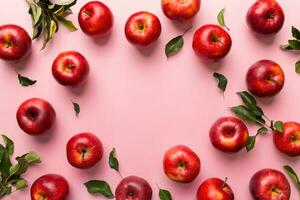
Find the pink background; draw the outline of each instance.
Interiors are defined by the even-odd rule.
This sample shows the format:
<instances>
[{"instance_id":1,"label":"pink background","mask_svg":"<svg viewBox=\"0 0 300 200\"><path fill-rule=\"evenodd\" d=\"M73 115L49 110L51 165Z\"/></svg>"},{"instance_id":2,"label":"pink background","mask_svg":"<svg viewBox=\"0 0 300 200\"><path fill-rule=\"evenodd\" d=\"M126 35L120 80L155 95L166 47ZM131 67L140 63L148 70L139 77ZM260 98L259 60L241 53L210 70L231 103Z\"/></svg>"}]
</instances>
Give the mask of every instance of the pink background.
<instances>
[{"instance_id":1,"label":"pink background","mask_svg":"<svg viewBox=\"0 0 300 200\"><path fill-rule=\"evenodd\" d=\"M245 14L253 1L203 0L201 10L194 21L193 28L185 37L185 46L179 54L167 60L164 54L164 45L169 39L182 33L190 24L179 25L167 19L162 13L159 0L130 0L124 1L104 0L116 17L112 33L106 38L96 41L86 36L79 30L71 34L62 26L54 39L44 51L39 51L42 40L33 42L33 50L30 58L21 63L13 64L0 61L0 88L1 94L0 115L1 131L11 137L16 143L15 156L30 150L38 151L42 159L42 164L31 168L25 176L30 183L40 176L47 173L58 173L64 175L69 181L71 190L68 200L105 199L100 196L95 198L88 194L82 183L93 178L107 180L114 191L120 179L119 175L108 167L108 154L112 147L116 147L123 176L136 175L143 177L151 184L154 192L153 200L158 200L156 183L172 192L174 199L195 199L196 190L202 181L210 177L228 178L237 200L246 200L251 199L248 189L249 178L259 169L269 167L281 170L283 164L290 164L300 173L298 158L289 158L276 150L273 144L271 135L260 137L254 151L247 154L245 150L237 154L229 155L220 152L213 148L208 137L208 132L211 125L218 117L231 115L227 107L239 104L239 99L234 93L246 89L244 77L249 66L260 59L272 59L282 66L286 74L286 83L282 92L273 99L260 99L259 102L269 117L274 119L299 121L300 116L299 107L299 77L294 71L294 64L299 56L295 54L281 51L278 46L284 43L291 37L290 30L292 25L299 26L299 1L279 1L285 11L286 19L283 29L276 37L263 39L255 37L245 24ZM194 54L191 46L193 31L205 23L216 23L216 14L226 6L226 23L231 29L230 33L234 42L230 53L224 60L212 65L203 64ZM18 127L15 114L19 104L30 97L41 97L51 102L57 113L57 119L54 127L49 134L41 137L32 137L27 135ZM162 158L165 151L170 147L177 144L186 144L200 156L202 163L201 173L193 183L184 185L170 181L163 173ZM89 61L91 68L89 79L85 87L75 91L60 85L54 80L50 71L52 62L59 53L66 50L76 50L82 53ZM105 152L103 159L96 167L85 171L75 169L67 163L65 152L65 145L69 138L75 134L84 131L89 131L98 135L104 144ZM123 32L124 25L129 15L140 10L150 11L158 15L163 25L162 35L153 47L145 50L138 50L127 42ZM0 4L1 10L0 24L14 23L22 26L31 34L31 21L25 1L15 0L1 0ZM218 89L212 75L215 69L229 77L229 85L224 97ZM18 67L22 74L38 80L34 87L23 88L18 83L14 67ZM77 16L79 10L88 0L80 0L73 9L75 14L70 17L78 27ZM29 199L29 188L4 199ZM70 99L79 102L82 110L79 117L75 116ZM292 200L297 199L297 193L292 184ZM256 130L255 126L248 128L253 135Z\"/></svg>"}]
</instances>

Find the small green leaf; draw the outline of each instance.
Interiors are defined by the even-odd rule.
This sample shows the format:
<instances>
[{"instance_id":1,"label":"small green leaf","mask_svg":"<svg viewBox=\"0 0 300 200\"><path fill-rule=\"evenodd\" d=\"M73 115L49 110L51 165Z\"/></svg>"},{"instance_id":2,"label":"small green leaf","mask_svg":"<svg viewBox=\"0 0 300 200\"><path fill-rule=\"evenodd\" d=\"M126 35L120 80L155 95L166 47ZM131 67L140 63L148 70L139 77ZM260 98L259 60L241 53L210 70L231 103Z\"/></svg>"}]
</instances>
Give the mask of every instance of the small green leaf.
<instances>
[{"instance_id":1,"label":"small green leaf","mask_svg":"<svg viewBox=\"0 0 300 200\"><path fill-rule=\"evenodd\" d=\"M246 91L242 91L237 93L241 98L244 104L252 111L254 115L261 117L264 114L261 108L257 106L257 103L255 99L251 94Z\"/></svg>"},{"instance_id":2,"label":"small green leaf","mask_svg":"<svg viewBox=\"0 0 300 200\"><path fill-rule=\"evenodd\" d=\"M6 151L3 145L1 143L0 146L0 164L2 161L3 156Z\"/></svg>"},{"instance_id":3,"label":"small green leaf","mask_svg":"<svg viewBox=\"0 0 300 200\"><path fill-rule=\"evenodd\" d=\"M167 57L171 57L170 56L175 54L179 52L182 48L184 44L184 42L183 35L179 35L181 36L178 36L172 39L166 44L165 49L165 53Z\"/></svg>"},{"instance_id":4,"label":"small green leaf","mask_svg":"<svg viewBox=\"0 0 300 200\"><path fill-rule=\"evenodd\" d=\"M172 200L172 196L170 192L169 191L164 189L160 189L159 192L159 194L160 200Z\"/></svg>"},{"instance_id":5,"label":"small green leaf","mask_svg":"<svg viewBox=\"0 0 300 200\"><path fill-rule=\"evenodd\" d=\"M30 152L26 154L21 157L24 157L28 163L29 164L31 164L29 165L39 163L41 162L40 158L38 154L34 152Z\"/></svg>"},{"instance_id":6,"label":"small green leaf","mask_svg":"<svg viewBox=\"0 0 300 200\"><path fill-rule=\"evenodd\" d=\"M66 0L58 4L61 5L65 6L65 8L69 8L77 3L77 0Z\"/></svg>"},{"instance_id":7,"label":"small green leaf","mask_svg":"<svg viewBox=\"0 0 300 200\"><path fill-rule=\"evenodd\" d=\"M108 183L104 181L98 180L92 180L85 183L83 184L85 185L87 189L90 194L101 194L106 197L110 199L114 198L114 196Z\"/></svg>"},{"instance_id":8,"label":"small green leaf","mask_svg":"<svg viewBox=\"0 0 300 200\"><path fill-rule=\"evenodd\" d=\"M116 157L116 150L117 149L113 148L109 155L109 166L113 169L114 169L119 172L119 163Z\"/></svg>"},{"instance_id":9,"label":"small green leaf","mask_svg":"<svg viewBox=\"0 0 300 200\"><path fill-rule=\"evenodd\" d=\"M256 140L256 136L250 136L248 139L246 146L247 153L248 152L249 152L254 148Z\"/></svg>"},{"instance_id":10,"label":"small green leaf","mask_svg":"<svg viewBox=\"0 0 300 200\"><path fill-rule=\"evenodd\" d=\"M5 135L2 135L3 140L5 145L6 150L9 155L12 155L14 151L14 142L9 138Z\"/></svg>"},{"instance_id":11,"label":"small green leaf","mask_svg":"<svg viewBox=\"0 0 300 200\"><path fill-rule=\"evenodd\" d=\"M282 121L276 121L274 124L274 126L275 130L276 130L281 133L283 132L283 125L284 125Z\"/></svg>"},{"instance_id":12,"label":"small green leaf","mask_svg":"<svg viewBox=\"0 0 300 200\"><path fill-rule=\"evenodd\" d=\"M223 91L223 93L226 89L228 81L226 77L222 74L215 72L214 71L213 75L218 81L218 85L219 89Z\"/></svg>"},{"instance_id":13,"label":"small green leaf","mask_svg":"<svg viewBox=\"0 0 300 200\"><path fill-rule=\"evenodd\" d=\"M58 29L56 21L52 20L50 22L49 36L49 40L53 38L54 35L57 31L57 27Z\"/></svg>"},{"instance_id":14,"label":"small green leaf","mask_svg":"<svg viewBox=\"0 0 300 200\"><path fill-rule=\"evenodd\" d=\"M293 50L293 48L288 44L284 44L286 45L282 45L279 47L283 50Z\"/></svg>"},{"instance_id":15,"label":"small green leaf","mask_svg":"<svg viewBox=\"0 0 300 200\"><path fill-rule=\"evenodd\" d=\"M263 119L256 118L258 117L254 115L246 106L242 105L239 106L233 107L231 109L232 113L233 112L239 117L242 119L247 120L245 121L256 123L262 125L264 125L264 121L261 120Z\"/></svg>"},{"instance_id":16,"label":"small green leaf","mask_svg":"<svg viewBox=\"0 0 300 200\"><path fill-rule=\"evenodd\" d=\"M74 111L75 111L76 115L79 115L80 111L81 111L80 106L78 103L74 102L72 102Z\"/></svg>"},{"instance_id":17,"label":"small green leaf","mask_svg":"<svg viewBox=\"0 0 300 200\"><path fill-rule=\"evenodd\" d=\"M27 185L27 181L24 179L20 179L16 182L15 186L17 190L20 190L25 188L29 185Z\"/></svg>"},{"instance_id":18,"label":"small green leaf","mask_svg":"<svg viewBox=\"0 0 300 200\"><path fill-rule=\"evenodd\" d=\"M288 43L291 48L295 50L300 50L300 41L296 40L288 40Z\"/></svg>"},{"instance_id":19,"label":"small green leaf","mask_svg":"<svg viewBox=\"0 0 300 200\"><path fill-rule=\"evenodd\" d=\"M217 17L217 20L220 26L224 27L228 30L231 30L226 26L224 16L225 12L225 8L223 8L219 13Z\"/></svg>"},{"instance_id":20,"label":"small green leaf","mask_svg":"<svg viewBox=\"0 0 300 200\"><path fill-rule=\"evenodd\" d=\"M20 175L26 172L28 168L29 165L26 159L22 157L21 157L17 159L18 163L15 165L11 166L9 170L10 176L10 177L14 175Z\"/></svg>"},{"instance_id":21,"label":"small green leaf","mask_svg":"<svg viewBox=\"0 0 300 200\"><path fill-rule=\"evenodd\" d=\"M61 16L57 16L57 19L71 32L73 32L77 30L77 29L73 23L65 18L66 17Z\"/></svg>"},{"instance_id":22,"label":"small green leaf","mask_svg":"<svg viewBox=\"0 0 300 200\"><path fill-rule=\"evenodd\" d=\"M299 193L300 191L300 182L299 178L297 174L291 166L287 165L286 165L282 167L284 168L284 169L292 180L296 186L298 191Z\"/></svg>"},{"instance_id":23,"label":"small green leaf","mask_svg":"<svg viewBox=\"0 0 300 200\"><path fill-rule=\"evenodd\" d=\"M265 134L269 131L268 130L266 127L262 127L257 130L257 135L261 134Z\"/></svg>"},{"instance_id":24,"label":"small green leaf","mask_svg":"<svg viewBox=\"0 0 300 200\"><path fill-rule=\"evenodd\" d=\"M298 73L299 75L300 71L300 60L298 60L295 64L295 69L296 73Z\"/></svg>"},{"instance_id":25,"label":"small green leaf","mask_svg":"<svg viewBox=\"0 0 300 200\"><path fill-rule=\"evenodd\" d=\"M20 84L25 87L33 85L38 81L35 80L31 80L30 78L23 76L22 75L18 73L18 79Z\"/></svg>"},{"instance_id":26,"label":"small green leaf","mask_svg":"<svg viewBox=\"0 0 300 200\"><path fill-rule=\"evenodd\" d=\"M295 39L300 40L300 32L296 27L292 26L292 30L290 31L292 31L292 35Z\"/></svg>"}]
</instances>

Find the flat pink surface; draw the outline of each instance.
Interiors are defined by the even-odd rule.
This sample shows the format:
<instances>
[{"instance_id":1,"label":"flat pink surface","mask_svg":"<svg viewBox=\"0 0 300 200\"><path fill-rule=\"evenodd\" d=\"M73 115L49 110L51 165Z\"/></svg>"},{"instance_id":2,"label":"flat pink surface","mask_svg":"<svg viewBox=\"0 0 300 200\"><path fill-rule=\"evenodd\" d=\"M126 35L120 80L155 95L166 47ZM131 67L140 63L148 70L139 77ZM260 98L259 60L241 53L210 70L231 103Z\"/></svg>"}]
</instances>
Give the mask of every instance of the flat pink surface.
<instances>
[{"instance_id":1,"label":"flat pink surface","mask_svg":"<svg viewBox=\"0 0 300 200\"><path fill-rule=\"evenodd\" d=\"M238 154L228 155L220 152L213 148L209 141L208 132L211 125L218 117L232 115L227 108L240 102L235 92L245 90L245 74L249 66L260 59L272 59L282 66L286 74L286 84L281 93L272 99L260 99L259 103L270 118L300 121L299 103L300 99L299 90L300 78L294 71L294 64L299 56L295 54L281 51L278 46L284 43L291 37L290 30L292 25L299 26L299 13L300 1L279 1L286 12L286 20L283 29L272 39L257 38L248 28L245 22L245 14L253 1L203 0L201 10L193 22L193 30L186 34L184 48L179 54L167 60L164 54L164 45L171 38L182 33L190 24L179 25L164 17L160 7L160 1L140 0L119 1L115 0L104 0L116 16L112 33L106 38L96 41L86 36L79 30L71 34L62 26L54 39L44 51L39 51L42 40L34 41L32 55L26 60L16 64L0 62L0 89L1 93L0 114L1 131L11 137L16 143L15 156L30 150L38 151L42 159L42 164L31 168L25 176L31 184L39 176L48 173L58 173L64 175L69 181L71 190L68 200L105 199L101 196L93 197L87 193L83 183L91 179L103 179L108 181L114 190L120 180L120 176L108 167L108 154L112 147L116 147L123 176L136 175L143 177L151 184L154 193L153 200L159 200L156 184L171 191L175 200L184 200L195 199L196 190L202 181L210 177L229 178L229 183L233 189L237 200L251 200L248 185L250 178L257 170L269 167L281 170L284 164L290 164L300 173L299 158L291 159L277 151L273 144L271 135L258 138L255 150L249 154L244 150ZM224 60L212 65L203 64L194 54L191 46L193 31L205 23L216 23L216 15L222 7L226 7L226 23L231 28L230 33L234 42L230 53ZM51 102L57 113L57 119L54 127L47 136L33 137L25 134L18 126L15 116L16 111L21 102L32 97L41 97ZM184 185L170 181L163 173L162 160L164 152L170 147L177 144L185 144L195 151L201 158L202 168L199 176L193 183ZM91 65L91 72L87 84L78 91L63 87L54 80L51 73L51 63L59 53L66 50L76 50L85 55ZM67 163L65 152L65 145L71 136L82 131L91 131L100 137L104 145L105 151L103 159L96 167L86 171L75 169ZM155 45L145 50L138 50L127 42L123 32L124 25L129 15L139 10L146 10L157 14L161 21L163 29L161 37ZM31 34L31 21L25 1L15 0L0 0L1 11L0 24L14 23L22 26ZM218 89L211 74L216 70L224 74L229 78L229 85L224 97ZM18 67L22 74L39 81L34 87L22 88L18 83L14 67ZM4 199L23 200L30 199L29 188ZM75 14L70 17L78 27L77 17L78 11L88 0L80 0L73 9ZM71 100L78 102L82 110L79 117L74 116ZM292 184L292 200L297 200L297 193ZM250 130L253 135L257 128L252 125Z\"/></svg>"}]
</instances>

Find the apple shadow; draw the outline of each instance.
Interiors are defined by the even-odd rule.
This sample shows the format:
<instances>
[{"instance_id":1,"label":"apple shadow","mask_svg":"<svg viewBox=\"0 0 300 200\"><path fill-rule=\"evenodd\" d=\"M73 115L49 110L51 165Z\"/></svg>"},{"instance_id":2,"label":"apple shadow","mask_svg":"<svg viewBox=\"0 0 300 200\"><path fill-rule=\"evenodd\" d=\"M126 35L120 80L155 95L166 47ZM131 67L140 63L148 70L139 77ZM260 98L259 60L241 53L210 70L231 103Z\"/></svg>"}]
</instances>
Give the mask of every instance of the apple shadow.
<instances>
[{"instance_id":1,"label":"apple shadow","mask_svg":"<svg viewBox=\"0 0 300 200\"><path fill-rule=\"evenodd\" d=\"M46 143L51 140L55 137L58 125L57 122L58 121L57 118L56 118L54 123L51 128L40 135L35 136L31 137L41 143Z\"/></svg>"},{"instance_id":2,"label":"apple shadow","mask_svg":"<svg viewBox=\"0 0 300 200\"><path fill-rule=\"evenodd\" d=\"M258 102L266 106L272 104L274 101L275 103L275 98L277 97L257 97L255 96Z\"/></svg>"},{"instance_id":3,"label":"apple shadow","mask_svg":"<svg viewBox=\"0 0 300 200\"><path fill-rule=\"evenodd\" d=\"M70 87L66 87L67 90L73 94L77 96L79 96L83 94L86 90L87 86L88 87L90 80L90 78L86 78L88 79L84 81L84 82L77 86L73 87L69 86Z\"/></svg>"},{"instance_id":4,"label":"apple shadow","mask_svg":"<svg viewBox=\"0 0 300 200\"><path fill-rule=\"evenodd\" d=\"M24 70L28 65L28 63L30 63L32 56L32 49L27 55L20 60L16 61L9 61L8 64L12 66L14 69L14 70L18 72Z\"/></svg>"},{"instance_id":5,"label":"apple shadow","mask_svg":"<svg viewBox=\"0 0 300 200\"><path fill-rule=\"evenodd\" d=\"M91 38L93 41L95 43L100 46L104 45L108 43L113 33L113 32L111 29L110 31L106 33L103 35L98 36L94 36Z\"/></svg>"},{"instance_id":6,"label":"apple shadow","mask_svg":"<svg viewBox=\"0 0 300 200\"><path fill-rule=\"evenodd\" d=\"M249 34L261 43L267 46L268 46L274 43L274 42L276 38L276 34L268 35L264 35L256 33L248 28L251 32L251 34Z\"/></svg>"},{"instance_id":7,"label":"apple shadow","mask_svg":"<svg viewBox=\"0 0 300 200\"><path fill-rule=\"evenodd\" d=\"M172 23L175 28L179 30L178 31L182 32L178 34L181 34L187 30L188 29L194 26L194 21L195 21L193 17L192 19L182 22L177 21L175 20L171 20Z\"/></svg>"},{"instance_id":8,"label":"apple shadow","mask_svg":"<svg viewBox=\"0 0 300 200\"><path fill-rule=\"evenodd\" d=\"M136 50L144 56L147 57L151 57L152 55L158 47L161 42L161 41L159 38L158 40L154 42L148 46L144 47L133 47L137 49Z\"/></svg>"}]
</instances>

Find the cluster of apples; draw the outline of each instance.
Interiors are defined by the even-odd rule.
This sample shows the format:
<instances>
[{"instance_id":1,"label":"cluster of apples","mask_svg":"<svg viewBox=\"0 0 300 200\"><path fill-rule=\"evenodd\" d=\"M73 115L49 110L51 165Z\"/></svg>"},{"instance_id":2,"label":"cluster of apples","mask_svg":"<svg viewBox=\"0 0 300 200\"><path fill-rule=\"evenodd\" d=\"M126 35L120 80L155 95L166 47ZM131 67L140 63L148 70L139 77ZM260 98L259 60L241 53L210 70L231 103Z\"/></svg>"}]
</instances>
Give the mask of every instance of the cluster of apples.
<instances>
[{"instance_id":1,"label":"cluster of apples","mask_svg":"<svg viewBox=\"0 0 300 200\"><path fill-rule=\"evenodd\" d=\"M283 88L285 79L284 72L276 62L269 60L261 60L252 65L249 69L246 78L248 90L253 94L260 97L268 97L276 95ZM232 41L227 31L219 25L207 24L195 31L192 46L196 54L203 60L217 61L227 55L231 49ZM56 111L48 101L38 98L32 98L22 103L17 111L16 117L20 128L25 132L31 135L39 135L49 130L55 121ZM212 125L209 135L213 146L222 151L231 153L239 151L246 146L249 135L247 127L242 121L234 117L222 117ZM186 183L192 182L198 175L200 171L200 159L195 152L183 145L178 145L169 149L165 154L163 164L165 174L171 179L177 182ZM274 0L257 0L247 12L247 22L250 28L259 35L271 35L277 33L282 27L284 23L284 13L280 5ZM92 167L102 159L103 147L99 138L91 133L81 133L71 137L66 146L67 158L70 164L77 168L84 169ZM255 200L288 200L290 196L290 186L288 181L282 173L273 169L263 169L255 174L250 181L250 191ZM67 51L58 55L52 65L52 73L57 82L65 86L70 86L74 87L82 84L86 79L89 73L89 64L85 57L76 51ZM161 24L159 18L152 13L145 11L141 11L130 16L125 25L125 36L130 43L138 47L147 47L157 40L161 33ZM92 37L102 36L108 34L112 28L114 19L111 11L104 3L97 1L91 1L83 6L78 15L79 24L83 32ZM2 25L0 29L0 58L6 60L20 60L27 55L31 47L31 38L24 29L16 25ZM50 200L64 200L68 193L68 184L65 178L56 174L47 174L36 180L31 187L31 200L45 199ZM116 191L116 200L152 200L152 190L150 184L142 178L134 176L129 176L121 181ZM192 19L199 12L201 0L162 0L161 3L163 12L168 18L182 22ZM291 156L300 156L300 124L293 122L288 122L284 124L282 134L274 134L274 141L279 150ZM210 178L201 184L197 193L197 200L234 200L234 193L226 181L218 178Z\"/></svg>"}]
</instances>

